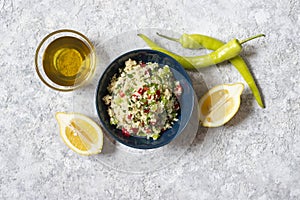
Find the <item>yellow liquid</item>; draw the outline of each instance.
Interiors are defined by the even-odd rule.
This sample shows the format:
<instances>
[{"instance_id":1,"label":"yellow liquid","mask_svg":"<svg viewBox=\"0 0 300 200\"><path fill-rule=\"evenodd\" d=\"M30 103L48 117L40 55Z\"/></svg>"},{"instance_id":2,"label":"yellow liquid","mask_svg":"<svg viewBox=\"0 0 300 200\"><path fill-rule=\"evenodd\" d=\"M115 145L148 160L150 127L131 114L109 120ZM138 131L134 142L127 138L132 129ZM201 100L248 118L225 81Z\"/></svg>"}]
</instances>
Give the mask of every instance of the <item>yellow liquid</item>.
<instances>
[{"instance_id":1,"label":"yellow liquid","mask_svg":"<svg viewBox=\"0 0 300 200\"><path fill-rule=\"evenodd\" d=\"M50 79L55 83L62 86L70 86L79 84L87 78L89 73L91 69L91 60L90 55L91 51L85 43L78 39L74 37L67 36L67 37L58 38L48 45L44 53L43 58L43 64L44 70L49 79Z\"/></svg>"}]
</instances>

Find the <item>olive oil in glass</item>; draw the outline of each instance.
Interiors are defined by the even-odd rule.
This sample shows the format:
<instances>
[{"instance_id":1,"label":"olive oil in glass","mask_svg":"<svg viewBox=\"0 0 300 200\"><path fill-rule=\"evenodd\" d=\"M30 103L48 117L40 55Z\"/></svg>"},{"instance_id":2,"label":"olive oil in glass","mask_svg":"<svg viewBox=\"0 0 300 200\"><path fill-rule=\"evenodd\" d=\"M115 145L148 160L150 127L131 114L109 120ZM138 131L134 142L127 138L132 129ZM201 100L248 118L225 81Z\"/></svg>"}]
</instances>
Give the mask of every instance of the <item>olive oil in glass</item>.
<instances>
[{"instance_id":1,"label":"olive oil in glass","mask_svg":"<svg viewBox=\"0 0 300 200\"><path fill-rule=\"evenodd\" d=\"M43 56L43 64L44 70L49 79L55 83L62 86L71 86L79 84L87 78L91 69L91 49L82 41L74 37L69 36L65 36L57 39L50 43L46 49Z\"/></svg>"}]
</instances>

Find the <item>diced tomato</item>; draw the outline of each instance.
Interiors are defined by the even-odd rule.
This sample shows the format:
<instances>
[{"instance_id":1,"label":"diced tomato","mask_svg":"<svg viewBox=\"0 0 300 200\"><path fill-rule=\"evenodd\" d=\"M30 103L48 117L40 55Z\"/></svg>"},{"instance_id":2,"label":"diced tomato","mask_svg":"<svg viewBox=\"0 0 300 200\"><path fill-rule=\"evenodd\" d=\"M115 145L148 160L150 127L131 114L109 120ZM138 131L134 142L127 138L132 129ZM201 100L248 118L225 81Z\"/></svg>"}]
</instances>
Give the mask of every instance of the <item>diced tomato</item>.
<instances>
[{"instance_id":1,"label":"diced tomato","mask_svg":"<svg viewBox=\"0 0 300 200\"><path fill-rule=\"evenodd\" d=\"M132 96L136 101L138 98L139 97L135 94L133 94Z\"/></svg>"},{"instance_id":2,"label":"diced tomato","mask_svg":"<svg viewBox=\"0 0 300 200\"><path fill-rule=\"evenodd\" d=\"M142 95L144 93L143 88L139 88L138 91L138 93Z\"/></svg>"},{"instance_id":3,"label":"diced tomato","mask_svg":"<svg viewBox=\"0 0 300 200\"><path fill-rule=\"evenodd\" d=\"M120 97L124 97L125 95L126 94L122 91L119 92Z\"/></svg>"},{"instance_id":4,"label":"diced tomato","mask_svg":"<svg viewBox=\"0 0 300 200\"><path fill-rule=\"evenodd\" d=\"M145 86L143 88L143 92L145 92L149 90L149 87Z\"/></svg>"},{"instance_id":5,"label":"diced tomato","mask_svg":"<svg viewBox=\"0 0 300 200\"><path fill-rule=\"evenodd\" d=\"M131 128L131 129L133 133L137 133L139 129L140 128Z\"/></svg>"},{"instance_id":6,"label":"diced tomato","mask_svg":"<svg viewBox=\"0 0 300 200\"><path fill-rule=\"evenodd\" d=\"M152 124L150 125L154 125L158 122L154 121L149 122Z\"/></svg>"},{"instance_id":7,"label":"diced tomato","mask_svg":"<svg viewBox=\"0 0 300 200\"><path fill-rule=\"evenodd\" d=\"M150 109L144 109L144 113L149 113L150 111Z\"/></svg>"},{"instance_id":8,"label":"diced tomato","mask_svg":"<svg viewBox=\"0 0 300 200\"><path fill-rule=\"evenodd\" d=\"M141 63L140 65L141 67L145 67L147 65L145 63Z\"/></svg>"},{"instance_id":9,"label":"diced tomato","mask_svg":"<svg viewBox=\"0 0 300 200\"><path fill-rule=\"evenodd\" d=\"M145 76L146 75L150 74L149 70L146 70L145 72Z\"/></svg>"},{"instance_id":10,"label":"diced tomato","mask_svg":"<svg viewBox=\"0 0 300 200\"><path fill-rule=\"evenodd\" d=\"M126 117L130 120L132 119L132 114L130 114Z\"/></svg>"},{"instance_id":11,"label":"diced tomato","mask_svg":"<svg viewBox=\"0 0 300 200\"><path fill-rule=\"evenodd\" d=\"M151 129L149 129L149 128L145 130L147 132L145 133L149 133L148 134L152 132Z\"/></svg>"},{"instance_id":12,"label":"diced tomato","mask_svg":"<svg viewBox=\"0 0 300 200\"><path fill-rule=\"evenodd\" d=\"M181 94L182 92L182 86L181 85L177 85L175 89L175 90L177 94Z\"/></svg>"},{"instance_id":13,"label":"diced tomato","mask_svg":"<svg viewBox=\"0 0 300 200\"><path fill-rule=\"evenodd\" d=\"M155 97L156 99L160 98L161 93L160 90L156 90L156 94Z\"/></svg>"},{"instance_id":14,"label":"diced tomato","mask_svg":"<svg viewBox=\"0 0 300 200\"><path fill-rule=\"evenodd\" d=\"M179 103L175 103L174 105L174 109L177 110L179 110L180 106Z\"/></svg>"},{"instance_id":15,"label":"diced tomato","mask_svg":"<svg viewBox=\"0 0 300 200\"><path fill-rule=\"evenodd\" d=\"M122 130L122 134L127 137L131 136L130 135L130 134L123 126Z\"/></svg>"},{"instance_id":16,"label":"diced tomato","mask_svg":"<svg viewBox=\"0 0 300 200\"><path fill-rule=\"evenodd\" d=\"M160 90L156 90L156 95L160 96L161 93Z\"/></svg>"}]
</instances>

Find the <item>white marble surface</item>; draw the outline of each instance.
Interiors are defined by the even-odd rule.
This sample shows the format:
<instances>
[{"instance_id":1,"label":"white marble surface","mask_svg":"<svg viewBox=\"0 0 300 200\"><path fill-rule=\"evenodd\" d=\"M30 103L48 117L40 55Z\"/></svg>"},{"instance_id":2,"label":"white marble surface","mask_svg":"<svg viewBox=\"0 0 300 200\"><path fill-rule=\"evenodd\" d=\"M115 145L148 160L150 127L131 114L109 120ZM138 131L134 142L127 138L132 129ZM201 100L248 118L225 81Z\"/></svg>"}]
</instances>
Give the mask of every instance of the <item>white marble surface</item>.
<instances>
[{"instance_id":1,"label":"white marble surface","mask_svg":"<svg viewBox=\"0 0 300 200\"><path fill-rule=\"evenodd\" d=\"M300 5L298 0L238 1L234 0L222 1L159 0L143 1L85 1L75 0L71 1L39 0L28 1L0 0L0 79L0 114L0 199L173 199L257 199L261 200L274 199L300 199L300 130L299 126L300 116L300 69L299 64L300 50ZM146 29L164 29L178 33L200 33L210 35L227 41L235 37L242 38L259 33L265 33L266 37L245 45L242 55L247 61L260 86L266 105L265 110L258 107L247 87L242 96L242 104L236 116L225 126L205 134L198 133L189 148L172 164L158 171L142 174L128 174L110 168L100 162L101 156L83 157L74 153L65 146L59 136L54 114L58 111L69 111L73 109L73 93L62 93L47 88L38 78L35 72L34 59L35 50L39 42L46 34L61 28L71 28L84 33L99 48L107 41L127 31ZM227 63L217 67L220 77L226 82L244 81L234 68ZM197 84L197 75L191 74L196 88ZM214 78L206 77L210 84L214 84Z\"/></svg>"}]
</instances>

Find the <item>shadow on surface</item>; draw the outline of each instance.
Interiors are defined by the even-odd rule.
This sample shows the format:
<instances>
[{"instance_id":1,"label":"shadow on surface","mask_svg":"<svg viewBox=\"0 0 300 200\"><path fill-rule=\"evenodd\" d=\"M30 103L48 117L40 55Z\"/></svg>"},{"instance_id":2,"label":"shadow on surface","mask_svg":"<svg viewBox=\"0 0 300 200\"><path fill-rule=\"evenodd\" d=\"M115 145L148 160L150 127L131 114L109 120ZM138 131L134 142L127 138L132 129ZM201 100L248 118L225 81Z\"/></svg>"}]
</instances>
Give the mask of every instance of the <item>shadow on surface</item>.
<instances>
[{"instance_id":1,"label":"shadow on surface","mask_svg":"<svg viewBox=\"0 0 300 200\"><path fill-rule=\"evenodd\" d=\"M240 107L238 111L235 115L226 125L233 126L235 126L239 124L243 123L244 120L252 113L254 109L253 108L254 106L258 106L259 107L254 98L252 94L252 93L248 94L242 94L241 97L241 102Z\"/></svg>"}]
</instances>

